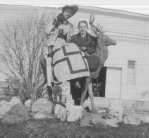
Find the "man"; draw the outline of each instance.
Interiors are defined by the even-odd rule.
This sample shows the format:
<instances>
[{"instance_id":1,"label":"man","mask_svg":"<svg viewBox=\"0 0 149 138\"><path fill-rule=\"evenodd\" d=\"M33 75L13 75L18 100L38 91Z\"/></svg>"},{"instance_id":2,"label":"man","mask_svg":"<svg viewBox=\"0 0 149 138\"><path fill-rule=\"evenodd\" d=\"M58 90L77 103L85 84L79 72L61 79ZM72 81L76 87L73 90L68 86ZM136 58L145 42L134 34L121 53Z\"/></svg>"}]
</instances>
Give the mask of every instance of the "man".
<instances>
[{"instance_id":1,"label":"man","mask_svg":"<svg viewBox=\"0 0 149 138\"><path fill-rule=\"evenodd\" d=\"M78 24L79 33L71 37L72 38L68 41L71 43L75 43L84 53L85 51L85 54L87 58L88 63L90 71L90 72L97 69L98 67L100 62L99 59L95 54L96 47L97 43L97 38L95 38L95 37L91 35L87 32L88 26L87 22L85 20L81 20ZM75 79L75 80L71 82L71 90L75 103L75 105L80 105L80 102L81 98L80 100L83 84L84 83L80 80L79 79Z\"/></svg>"},{"instance_id":2,"label":"man","mask_svg":"<svg viewBox=\"0 0 149 138\"><path fill-rule=\"evenodd\" d=\"M68 41L74 43L84 52L88 53L89 55L95 53L97 40L94 36L91 35L87 32L88 26L87 22L84 20L83 20L79 22L78 25L79 33L71 37L72 38Z\"/></svg>"}]
</instances>

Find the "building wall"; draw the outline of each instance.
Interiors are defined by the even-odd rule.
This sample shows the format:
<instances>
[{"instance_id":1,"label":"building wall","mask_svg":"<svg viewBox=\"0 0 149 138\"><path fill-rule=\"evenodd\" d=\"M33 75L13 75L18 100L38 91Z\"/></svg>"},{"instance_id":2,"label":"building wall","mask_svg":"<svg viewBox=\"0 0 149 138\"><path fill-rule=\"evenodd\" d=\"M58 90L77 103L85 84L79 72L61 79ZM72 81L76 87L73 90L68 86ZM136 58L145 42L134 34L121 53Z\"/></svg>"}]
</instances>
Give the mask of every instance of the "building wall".
<instances>
[{"instance_id":1,"label":"building wall","mask_svg":"<svg viewBox=\"0 0 149 138\"><path fill-rule=\"evenodd\" d=\"M109 57L105 65L105 66L110 67L115 67L122 68L122 77L121 94L121 98L124 99L135 100L149 100L149 98L148 96L144 97L141 96L141 93L148 89L149 79L149 53L148 45L146 44L140 44L128 42L119 42L117 46L115 47L109 47ZM134 85L127 84L127 79L128 67L127 69L128 60L132 60L136 61L136 74L135 78L136 82Z\"/></svg>"}]
</instances>

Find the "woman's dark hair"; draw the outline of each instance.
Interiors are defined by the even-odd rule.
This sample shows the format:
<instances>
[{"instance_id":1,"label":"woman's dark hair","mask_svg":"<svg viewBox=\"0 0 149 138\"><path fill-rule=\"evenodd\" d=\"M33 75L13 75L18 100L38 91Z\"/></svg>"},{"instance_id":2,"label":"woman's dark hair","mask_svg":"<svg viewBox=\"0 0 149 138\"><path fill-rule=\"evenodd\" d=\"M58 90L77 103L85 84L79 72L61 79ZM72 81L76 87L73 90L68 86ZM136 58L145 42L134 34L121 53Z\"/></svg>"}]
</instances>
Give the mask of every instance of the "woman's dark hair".
<instances>
[{"instance_id":1,"label":"woman's dark hair","mask_svg":"<svg viewBox=\"0 0 149 138\"><path fill-rule=\"evenodd\" d=\"M79 20L78 27L79 27L81 23L87 24L86 25L88 29L88 25L87 21L83 20L81 20L80 22Z\"/></svg>"},{"instance_id":2,"label":"woman's dark hair","mask_svg":"<svg viewBox=\"0 0 149 138\"><path fill-rule=\"evenodd\" d=\"M63 35L63 30L59 31L57 38L58 36L58 38L62 38L62 39L66 40L67 36L67 34L65 35Z\"/></svg>"}]
</instances>

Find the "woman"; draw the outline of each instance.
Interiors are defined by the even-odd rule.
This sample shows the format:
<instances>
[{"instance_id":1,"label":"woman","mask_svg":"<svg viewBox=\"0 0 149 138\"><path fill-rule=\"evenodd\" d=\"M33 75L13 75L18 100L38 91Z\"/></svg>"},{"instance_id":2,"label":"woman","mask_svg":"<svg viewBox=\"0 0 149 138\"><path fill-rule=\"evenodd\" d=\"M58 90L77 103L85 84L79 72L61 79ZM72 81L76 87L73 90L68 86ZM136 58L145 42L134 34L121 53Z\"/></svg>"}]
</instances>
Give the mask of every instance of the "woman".
<instances>
[{"instance_id":1,"label":"woman","mask_svg":"<svg viewBox=\"0 0 149 138\"><path fill-rule=\"evenodd\" d=\"M58 28L61 25L66 24L64 25L68 25L71 27L67 28L70 33L65 39L68 39L69 35L72 35L73 31L73 28L71 23L67 21L69 20L68 19L72 17L78 10L78 6L73 5L71 6L66 5L66 7L65 5L62 9L62 13L59 14L54 20L51 27L51 24L47 24L47 25L45 29L45 34L46 32L47 39L46 44L48 48L49 46L49 54L50 52L52 47L50 46L53 45L53 44L57 37L61 36L61 34L61 33L63 33L58 31L62 29ZM57 36L58 35L60 36Z\"/></svg>"},{"instance_id":2,"label":"woman","mask_svg":"<svg viewBox=\"0 0 149 138\"><path fill-rule=\"evenodd\" d=\"M72 6L64 6L62 9L62 13L61 13L57 16L53 22L53 26L54 26L52 30L56 29L56 27L57 29L60 24L65 24L69 23L67 19L68 19L74 15L78 10L78 6L74 6L76 5Z\"/></svg>"},{"instance_id":3,"label":"woman","mask_svg":"<svg viewBox=\"0 0 149 138\"><path fill-rule=\"evenodd\" d=\"M56 26L59 25L62 27L63 22L59 21L61 19L55 19L52 25L51 23L46 25L45 28L46 39L45 42L46 47L44 48L44 52L40 59L40 64L42 69L43 75L43 77L39 82L36 87L34 92L32 96L32 100L31 105L32 105L35 99L36 94L39 88L43 87L47 82L49 86L51 86L51 80L50 76L49 79L50 81L47 81L47 68L46 62L47 56L51 56L53 46L55 42L58 37L66 37L63 39L67 39L71 35L73 30L72 26L68 21L68 19L72 17L78 10L78 6L73 5L71 6L67 6L67 5L62 8L62 14L59 14L64 17L67 22L65 22L66 28L65 26L65 31L69 32L69 34L65 35L60 35L63 33L61 28L56 28L60 26ZM48 87L48 92L50 99L51 100L52 100L51 97L52 97L51 94L51 88L52 87ZM53 28L54 26L55 30ZM49 74L50 72L50 71L48 72ZM59 15L57 16L59 17Z\"/></svg>"},{"instance_id":4,"label":"woman","mask_svg":"<svg viewBox=\"0 0 149 138\"><path fill-rule=\"evenodd\" d=\"M73 5L71 6L70 6L67 5L62 8L62 13L59 14L52 24L52 27L51 24L47 24L45 28L45 33L47 37L46 41L45 39L45 44L46 46L44 50L44 54L41 56L40 60L40 64L42 68L44 77L43 83L42 84L47 82L47 76L46 72L47 74L46 67L46 60L47 56L50 57L52 53L52 49L55 42L57 38L58 37L62 37L60 36L66 37L66 36L62 35L61 36L62 31L60 32L58 32L62 29L58 28L58 27L64 23L62 22L60 22L59 16L63 16L67 22L65 24L66 26L70 26L65 28L69 30L66 31L69 31L69 34L68 36L67 34L67 38L64 39L70 38L69 37L70 34L71 35L73 31L73 27L72 26L68 21L68 19L72 17L78 10L78 6ZM50 83L47 85L51 85Z\"/></svg>"}]
</instances>

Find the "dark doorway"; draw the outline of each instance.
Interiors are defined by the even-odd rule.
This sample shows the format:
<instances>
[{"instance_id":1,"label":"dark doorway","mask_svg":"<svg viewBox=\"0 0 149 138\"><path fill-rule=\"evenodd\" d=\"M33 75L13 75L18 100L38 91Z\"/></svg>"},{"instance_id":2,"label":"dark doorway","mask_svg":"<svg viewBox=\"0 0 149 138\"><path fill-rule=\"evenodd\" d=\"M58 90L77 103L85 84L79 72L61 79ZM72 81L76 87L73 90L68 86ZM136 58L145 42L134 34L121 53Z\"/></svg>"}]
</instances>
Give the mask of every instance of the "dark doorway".
<instances>
[{"instance_id":1,"label":"dark doorway","mask_svg":"<svg viewBox=\"0 0 149 138\"><path fill-rule=\"evenodd\" d=\"M106 81L106 75L107 67L103 67L99 73L99 77L93 81L93 86L94 96L97 97L105 97L105 93Z\"/></svg>"}]
</instances>

